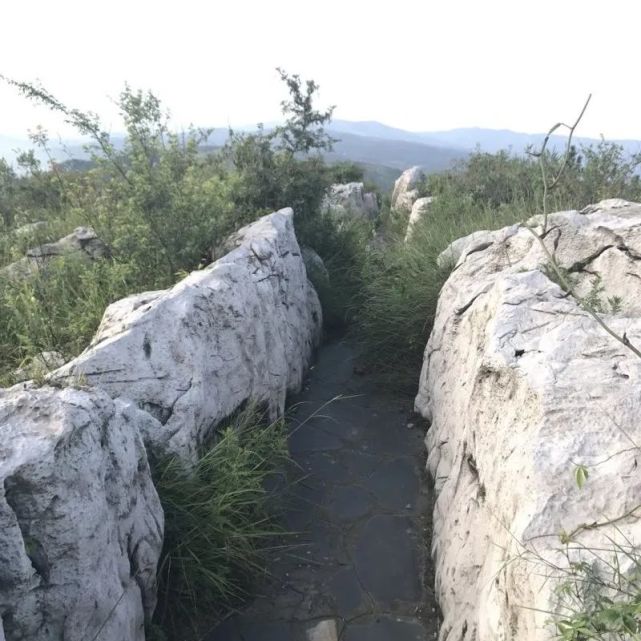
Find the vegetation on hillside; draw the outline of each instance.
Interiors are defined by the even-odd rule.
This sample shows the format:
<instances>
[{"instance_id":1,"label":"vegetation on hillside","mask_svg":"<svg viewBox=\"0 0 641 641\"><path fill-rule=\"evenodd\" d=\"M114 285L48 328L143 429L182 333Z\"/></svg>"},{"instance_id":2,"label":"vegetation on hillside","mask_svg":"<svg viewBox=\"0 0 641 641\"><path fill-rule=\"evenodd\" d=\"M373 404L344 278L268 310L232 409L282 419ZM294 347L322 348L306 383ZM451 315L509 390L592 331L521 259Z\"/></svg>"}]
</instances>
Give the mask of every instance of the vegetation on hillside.
<instances>
[{"instance_id":1,"label":"vegetation on hillside","mask_svg":"<svg viewBox=\"0 0 641 641\"><path fill-rule=\"evenodd\" d=\"M127 134L123 148L115 148L97 116L68 107L40 86L14 82L20 93L54 110L92 140L90 169L77 171L52 162L45 168L32 151L21 154L16 169L0 161L0 268L22 257L27 248L60 238L79 226L92 227L109 249L108 261L83 261L74 256L58 256L26 279L6 279L0 294L0 381L11 382L11 373L41 351L55 351L70 359L86 346L108 304L130 293L169 287L186 272L204 266L211 260L212 250L231 232L267 213L289 205L296 211L295 225L300 244L312 245L326 262L339 290L348 298L358 288L356 241L369 233L356 223L340 225L319 210L321 202L334 177L348 172L352 178L361 177L356 166L326 166L319 152L331 148L333 140L323 130L333 110L317 111L312 105L318 86L281 72L291 97L282 103L286 124L268 132L232 133L224 149L204 156L198 146L209 132L193 129L180 134L170 131L167 114L156 96L126 87L117 101ZM341 323L346 315L342 303L327 293L325 304L329 320ZM33 144L47 152L49 144L46 132L38 130L32 136ZM25 224L45 221L47 225L25 233Z\"/></svg>"},{"instance_id":2,"label":"vegetation on hillside","mask_svg":"<svg viewBox=\"0 0 641 641\"><path fill-rule=\"evenodd\" d=\"M15 167L0 159L0 269L21 258L27 249L64 236L79 226L91 226L108 248L108 257L91 262L70 254L55 257L23 279L4 278L0 294L0 384L12 383L13 372L42 351L55 351L70 359L88 344L108 303L135 292L169 287L188 271L205 267L229 232L281 207L294 207L297 239L320 254L330 274L330 284L317 282L328 326L349 324L362 344L364 362L397 390L414 393L440 290L450 270L436 259L452 240L481 229L493 229L522 221L542 211L543 180L537 158L475 152L448 171L431 175L421 189L435 198L429 213L405 242L406 220L386 210L378 223L378 242L373 242L371 226L365 222L338 220L321 210L321 203L331 183L362 180L362 170L354 164L326 165L321 154L331 149L334 141L325 131L333 110L317 111L313 104L318 86L280 71L290 97L281 104L286 121L283 126L249 133L231 132L225 147L204 154L201 144L210 132L195 129L179 134L170 129L166 112L155 95L125 87L117 103L127 132L124 146L114 145L97 116L68 107L40 86L13 82L24 95L54 110L92 140L89 162L43 165L32 151L21 153ZM218 617L245 595L252 580L261 575L265 553L277 532L271 519L273 503L264 483L286 463L286 444L281 425L259 426L260 420L250 411L205 451L192 474L186 474L174 459L158 463L154 472L166 517L166 539L160 571L160 595L154 634L172 638L173 630ZM547 211L579 208L611 196L641 201L640 157L627 157L619 146L604 142L593 148L571 148L567 159L548 152L544 160L554 172L566 161L562 177L547 203ZM46 133L36 129L31 140L46 156L50 145ZM568 641L580 638L571 632L562 634Z\"/></svg>"},{"instance_id":3,"label":"vegetation on hillside","mask_svg":"<svg viewBox=\"0 0 641 641\"><path fill-rule=\"evenodd\" d=\"M440 290L449 273L448 269L437 266L437 256L454 240L478 230L491 230L523 221L542 211L543 183L538 159L531 156L514 156L506 152L491 154L476 151L450 171L429 176L423 188L423 193L435 196L429 215L417 225L410 240L405 242L406 221L387 215L385 225L389 243L367 254L355 333L363 342L364 358L371 369L381 374L390 385L411 394L415 393L424 350L432 325ZM602 142L597 147L571 148L563 176L547 203L548 211L577 209L609 197L641 201L641 180L637 171L641 161L641 156L628 157L617 144ZM553 175L564 160L559 154L549 153L545 158Z\"/></svg>"}]
</instances>

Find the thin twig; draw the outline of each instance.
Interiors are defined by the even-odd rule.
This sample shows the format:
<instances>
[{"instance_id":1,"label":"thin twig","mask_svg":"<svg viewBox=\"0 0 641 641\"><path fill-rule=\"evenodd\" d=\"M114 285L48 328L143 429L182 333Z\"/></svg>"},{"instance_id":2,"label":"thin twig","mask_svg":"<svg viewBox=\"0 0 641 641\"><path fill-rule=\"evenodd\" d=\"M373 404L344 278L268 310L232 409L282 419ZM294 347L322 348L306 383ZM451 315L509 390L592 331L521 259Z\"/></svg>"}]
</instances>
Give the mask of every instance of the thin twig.
<instances>
[{"instance_id":1,"label":"thin twig","mask_svg":"<svg viewBox=\"0 0 641 641\"><path fill-rule=\"evenodd\" d=\"M589 94L587 99L576 121L571 125L561 122L554 125L547 133L540 151L538 152L528 152L533 156L538 158L541 170L543 185L543 214L544 218L543 233L547 232L547 221L548 217L547 200L549 192L555 188L564 172L570 155L572 139L575 131L583 117L591 100L592 94ZM561 166L555 177L550 184L548 184L545 160L545 154L550 137L555 131L562 127L569 129L569 133L565 152Z\"/></svg>"}]
</instances>

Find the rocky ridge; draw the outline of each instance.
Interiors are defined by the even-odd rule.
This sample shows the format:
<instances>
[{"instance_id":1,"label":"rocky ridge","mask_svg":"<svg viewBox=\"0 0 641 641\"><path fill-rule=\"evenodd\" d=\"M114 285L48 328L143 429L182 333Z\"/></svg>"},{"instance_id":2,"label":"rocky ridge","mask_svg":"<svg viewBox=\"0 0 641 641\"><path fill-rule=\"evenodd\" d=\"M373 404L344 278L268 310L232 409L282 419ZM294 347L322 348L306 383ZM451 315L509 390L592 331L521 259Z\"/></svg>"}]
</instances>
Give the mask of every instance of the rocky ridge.
<instances>
[{"instance_id":1,"label":"rocky ridge","mask_svg":"<svg viewBox=\"0 0 641 641\"><path fill-rule=\"evenodd\" d=\"M144 624L154 610L156 569L162 546L163 514L150 474L147 453L179 455L187 465L194 459L200 445L214 433L216 425L248 401L263 404L274 417L282 413L287 393L298 389L320 336L321 314L318 298L308 279L294 231L292 210L281 210L240 230L229 242L236 248L208 268L195 272L169 290L132 296L109 306L91 346L76 359L51 374L42 388L29 381L0 392L0 640L13 641L27 639L81 641L99 634L102 641L144 641Z\"/></svg>"},{"instance_id":2,"label":"rocky ridge","mask_svg":"<svg viewBox=\"0 0 641 641\"><path fill-rule=\"evenodd\" d=\"M641 477L636 473L638 453L631 443L640 443L641 359L606 333L557 282L541 244L527 227L516 225L461 242L451 254L459 258L441 293L433 331L427 345L415 409L432 422L427 436L428 464L438 496L434 512L433 553L436 565L436 589L444 617L440 638L532 641L554 636L549 613L559 612L560 598L554 588L569 576L561 570L571 562L589 561L597 572L605 570L606 551L614 544L641 544L641 527L635 515L641 493ZM641 346L641 205L612 199L582 210L552 214L544 234L541 216L530 221L556 259L579 296L586 297L612 330L637 346ZM590 478L580 490L574 477L577 465L586 465ZM577 543L568 550L562 543L563 536Z\"/></svg>"}]
</instances>

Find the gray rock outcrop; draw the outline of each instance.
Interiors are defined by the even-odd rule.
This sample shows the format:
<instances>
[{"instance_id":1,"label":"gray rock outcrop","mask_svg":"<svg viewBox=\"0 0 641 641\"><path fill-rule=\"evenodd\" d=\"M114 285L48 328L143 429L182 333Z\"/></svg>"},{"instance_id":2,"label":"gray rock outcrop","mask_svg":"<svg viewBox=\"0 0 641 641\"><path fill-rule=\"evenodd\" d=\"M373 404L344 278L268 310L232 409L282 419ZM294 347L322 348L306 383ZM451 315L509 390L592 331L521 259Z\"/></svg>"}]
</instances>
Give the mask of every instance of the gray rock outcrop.
<instances>
[{"instance_id":1,"label":"gray rock outcrop","mask_svg":"<svg viewBox=\"0 0 641 641\"><path fill-rule=\"evenodd\" d=\"M111 400L105 392L47 388L24 388L20 385L0 392L0 637L10 641L29 639L34 641L89 640L102 629L99 639L143 641L145 617L150 617L154 609L156 568L162 547L163 513L151 477L140 432L150 430L155 419L127 403Z\"/></svg>"},{"instance_id":2,"label":"gray rock outcrop","mask_svg":"<svg viewBox=\"0 0 641 641\"><path fill-rule=\"evenodd\" d=\"M308 277L317 287L328 287L330 284L330 278L329 273L322 259L315 250L309 247L301 247L302 256Z\"/></svg>"},{"instance_id":3,"label":"gray rock outcrop","mask_svg":"<svg viewBox=\"0 0 641 641\"><path fill-rule=\"evenodd\" d=\"M410 216L415 201L419 198L420 193L419 188L426 178L425 173L420 166L415 166L404 171L398 179L396 180L391 200L391 211L399 215Z\"/></svg>"},{"instance_id":4,"label":"gray rock outcrop","mask_svg":"<svg viewBox=\"0 0 641 641\"><path fill-rule=\"evenodd\" d=\"M547 257L531 230L515 225L495 232L485 232L482 244L466 242L440 296L434 327L426 349L415 408L432 422L427 436L428 468L435 481L434 538L436 588L444 619L439 638L532 641L555 637L549 616L560 608L557 586L566 575L553 569L567 567L569 562L588 562L595 572L607 571L617 544L641 545L641 525L636 516L641 490L641 477L636 471L639 452L631 443L641 443L641 359L606 333L552 278ZM546 242L579 294L588 297L612 330L641 347L641 204L606 201L580 212L563 212L549 216ZM573 473L578 465L588 466L590 479L579 490ZM562 531L575 543L568 548L559 541ZM624 572L626 558L619 554Z\"/></svg>"},{"instance_id":5,"label":"gray rock outcrop","mask_svg":"<svg viewBox=\"0 0 641 641\"><path fill-rule=\"evenodd\" d=\"M321 332L322 313L316 292L309 282L294 231L292 209L287 209L262 218L234 234L228 244L237 247L205 269L194 272L169 290L139 294L114 303L106 311L89 349L52 375L59 381L82 379L105 390L113 397L126 396L160 420L154 431L145 435L146 441L159 453L173 452L188 460L193 459L199 446L210 436L216 424L229 416L247 400L266 405L272 417L283 413L287 392L299 389Z\"/></svg>"},{"instance_id":6,"label":"gray rock outcrop","mask_svg":"<svg viewBox=\"0 0 641 641\"><path fill-rule=\"evenodd\" d=\"M370 192L366 192L363 183L357 182L342 184L336 184L332 185L323 203L322 208L324 211L328 211L340 218L355 218L374 219L379 213L379 207L376 195Z\"/></svg>"},{"instance_id":7,"label":"gray rock outcrop","mask_svg":"<svg viewBox=\"0 0 641 641\"><path fill-rule=\"evenodd\" d=\"M156 570L162 547L163 512L150 475L147 454L176 454L189 464L218 424L249 400L265 406L273 417L283 413L287 392L298 390L321 333L321 309L315 290L309 281L294 231L292 210L281 210L243 228L229 239L230 252L204 270L196 271L169 290L138 294L114 303L106 311L92 343L83 354L46 377L51 386L39 388L31 381L0 391L0 639L8 641L88 641L144 641L144 624L154 611Z\"/></svg>"},{"instance_id":8,"label":"gray rock outcrop","mask_svg":"<svg viewBox=\"0 0 641 641\"><path fill-rule=\"evenodd\" d=\"M0 276L14 280L25 278L45 267L50 260L65 255L74 255L87 260L95 260L109 256L109 249L90 227L78 227L70 234L52 243L47 243L27 250L25 257L1 269Z\"/></svg>"}]
</instances>

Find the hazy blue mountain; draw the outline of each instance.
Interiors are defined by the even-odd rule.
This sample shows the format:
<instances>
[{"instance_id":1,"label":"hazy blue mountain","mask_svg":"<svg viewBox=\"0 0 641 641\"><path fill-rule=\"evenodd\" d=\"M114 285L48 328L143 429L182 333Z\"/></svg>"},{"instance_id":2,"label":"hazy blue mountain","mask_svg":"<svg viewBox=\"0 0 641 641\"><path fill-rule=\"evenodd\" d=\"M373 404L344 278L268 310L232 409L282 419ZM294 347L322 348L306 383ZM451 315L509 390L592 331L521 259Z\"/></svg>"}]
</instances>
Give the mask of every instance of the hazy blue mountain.
<instances>
[{"instance_id":1,"label":"hazy blue mountain","mask_svg":"<svg viewBox=\"0 0 641 641\"><path fill-rule=\"evenodd\" d=\"M523 154L529 145L539 149L545 138L545 133L534 134L517 132L504 129L499 130L478 128L461 128L448 131L436 132L423 132L418 134L421 139L432 144L445 144L469 149L473 149L478 146L484 151L492 153L505 149L517 154ZM612 141L622 146L629 153L636 153L641 151L641 141L621 139ZM567 142L567 136L552 135L548 147L560 150L564 148ZM595 145L599 143L599 139L577 136L572 139L577 145Z\"/></svg>"},{"instance_id":2,"label":"hazy blue mountain","mask_svg":"<svg viewBox=\"0 0 641 641\"><path fill-rule=\"evenodd\" d=\"M419 142L413 142L402 140L371 137L346 133L334 130L331 135L339 139L335 144L333 151L327 154L328 159L361 162L382 165L402 170L414 165L420 165L430 172L442 170L449 167L454 161L463 157L468 153L464 150L453 149Z\"/></svg>"},{"instance_id":3,"label":"hazy blue mountain","mask_svg":"<svg viewBox=\"0 0 641 641\"><path fill-rule=\"evenodd\" d=\"M332 123L330 130L336 135L342 132L368 137L393 139L445 147L454 150L472 150L479 146L483 151L494 153L500 150L510 150L516 154L523 154L528 146L540 147L545 137L544 133L529 133L517 132L505 129L471 128L459 128L446 131L433 131L413 132L391 127L374 121L364 121L356 122L337 120ZM636 153L641 151L641 141L626 139L618 139L612 141L623 146L628 153ZM563 149L566 143L567 137L553 135L548 146L558 150ZM599 139L578 136L573 139L577 144L594 145L599 143Z\"/></svg>"},{"instance_id":4,"label":"hazy blue mountain","mask_svg":"<svg viewBox=\"0 0 641 641\"><path fill-rule=\"evenodd\" d=\"M337 139L334 150L326 155L329 162L348 161L357 162L365 168L367 178L387 189L402 170L414 165L420 165L430 172L440 171L449 167L457 160L463 158L478 145L484 151L491 152L506 149L516 154L522 154L529 145L540 146L545 135L481 128L461 128L448 131L424 132L414 132L392 127L373 121L358 121L334 120L329 128L330 134ZM80 139L52 142L52 154L57 161L86 160L88 156ZM27 149L32 148L27 138L0 135L0 156L14 162L16 149ZM209 150L222 146L228 138L228 126L215 128L204 148ZM641 152L641 142L633 140L616 140L629 153ZM565 145L565 137L553 136L550 146L560 151ZM577 143L589 145L599 143L596 139L580 137L575 139ZM112 138L117 148L124 144L123 134L114 134ZM236 131L250 131L256 127L240 126ZM276 123L266 123L266 130ZM37 156L46 161L42 153Z\"/></svg>"},{"instance_id":5,"label":"hazy blue mountain","mask_svg":"<svg viewBox=\"0 0 641 641\"><path fill-rule=\"evenodd\" d=\"M442 146L453 147L449 143L443 144L439 140L431 141L427 141L422 133L409 131L393 127L374 121L359 121L333 120L328 129L331 134L340 137L341 134L350 134L381 139L411 142L422 144L427 143ZM465 144L461 147L465 148Z\"/></svg>"}]
</instances>

